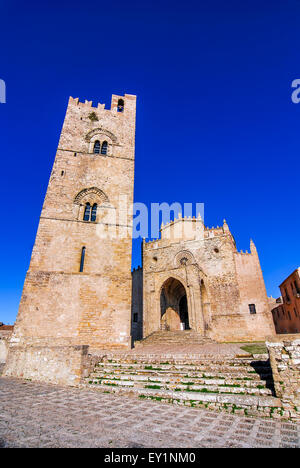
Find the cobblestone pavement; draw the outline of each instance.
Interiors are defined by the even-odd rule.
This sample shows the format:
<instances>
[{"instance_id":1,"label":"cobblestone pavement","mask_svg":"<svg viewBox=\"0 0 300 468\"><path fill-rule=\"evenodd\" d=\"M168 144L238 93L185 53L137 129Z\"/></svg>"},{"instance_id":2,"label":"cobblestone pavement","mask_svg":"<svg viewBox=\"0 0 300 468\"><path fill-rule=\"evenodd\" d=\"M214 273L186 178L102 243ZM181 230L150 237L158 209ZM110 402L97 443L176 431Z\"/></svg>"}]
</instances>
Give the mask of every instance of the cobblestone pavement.
<instances>
[{"instance_id":1,"label":"cobblestone pavement","mask_svg":"<svg viewBox=\"0 0 300 468\"><path fill-rule=\"evenodd\" d=\"M13 379L0 378L0 447L126 447L185 448L208 447L300 447L300 426L293 423L251 418L234 415L172 405L83 389L62 387Z\"/></svg>"}]
</instances>

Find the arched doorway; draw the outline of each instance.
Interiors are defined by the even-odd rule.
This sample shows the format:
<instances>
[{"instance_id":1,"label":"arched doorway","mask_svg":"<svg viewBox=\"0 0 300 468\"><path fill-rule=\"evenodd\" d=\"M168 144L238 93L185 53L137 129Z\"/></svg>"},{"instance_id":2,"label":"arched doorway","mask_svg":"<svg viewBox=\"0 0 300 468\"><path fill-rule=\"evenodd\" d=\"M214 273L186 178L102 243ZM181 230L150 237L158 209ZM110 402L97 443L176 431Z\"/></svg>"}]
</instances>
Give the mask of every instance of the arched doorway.
<instances>
[{"instance_id":1,"label":"arched doorway","mask_svg":"<svg viewBox=\"0 0 300 468\"><path fill-rule=\"evenodd\" d=\"M169 278L162 286L160 299L161 313L161 330L184 330L190 328L189 323L188 309L186 292L185 288L181 282L174 278Z\"/></svg>"}]
</instances>

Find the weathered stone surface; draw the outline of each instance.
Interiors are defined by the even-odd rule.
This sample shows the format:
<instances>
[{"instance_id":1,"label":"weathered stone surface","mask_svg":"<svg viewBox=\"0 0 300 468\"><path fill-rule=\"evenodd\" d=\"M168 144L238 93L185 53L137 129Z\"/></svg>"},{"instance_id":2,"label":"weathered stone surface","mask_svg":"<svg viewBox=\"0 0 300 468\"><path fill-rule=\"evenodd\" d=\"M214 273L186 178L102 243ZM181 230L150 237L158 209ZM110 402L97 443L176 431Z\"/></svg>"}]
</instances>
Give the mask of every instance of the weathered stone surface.
<instances>
[{"instance_id":1,"label":"weathered stone surface","mask_svg":"<svg viewBox=\"0 0 300 468\"><path fill-rule=\"evenodd\" d=\"M174 353L172 359L166 361L166 355L156 356L149 360L149 355L130 354L118 352L113 354L105 355L94 361L95 365L93 370L81 385L103 391L127 395L135 395L140 398L162 401L178 405L191 406L198 408L208 408L233 413L238 410L241 414L254 416L258 414L270 418L290 418L290 413L283 410L281 401L273 396L274 392L270 365L268 360L257 360L253 361L250 357L246 358L230 357L230 355L205 357L198 355L198 359Z\"/></svg>"},{"instance_id":2,"label":"weathered stone surface","mask_svg":"<svg viewBox=\"0 0 300 468\"><path fill-rule=\"evenodd\" d=\"M4 368L3 376L10 377L10 376L39 381L45 381L57 384L65 384L73 386L79 384L85 369L89 366L88 352L88 346L69 346L49 347L27 346L11 346L7 362Z\"/></svg>"},{"instance_id":3,"label":"weathered stone surface","mask_svg":"<svg viewBox=\"0 0 300 468\"><path fill-rule=\"evenodd\" d=\"M266 343L269 352L276 395L278 397L282 400L283 408L289 413L291 418L298 420L300 420L300 361L298 358L300 351L300 341L298 335L278 335L280 336L269 337Z\"/></svg>"},{"instance_id":4,"label":"weathered stone surface","mask_svg":"<svg viewBox=\"0 0 300 468\"><path fill-rule=\"evenodd\" d=\"M209 407L205 409L199 409L178 405L169 405L154 401L133 398L81 389L56 386L6 378L0 380L0 439L2 447L105 447L111 449L115 447L158 447L162 448L229 447L300 447L300 425L274 420L264 420L258 410L256 418L250 418L241 413L239 409L234 409L234 414L212 412ZM202 463L200 458L197 462Z\"/></svg>"},{"instance_id":5,"label":"weathered stone surface","mask_svg":"<svg viewBox=\"0 0 300 468\"><path fill-rule=\"evenodd\" d=\"M0 362L1 364L6 362L8 351L9 341L11 337L13 331L13 327L11 326L7 326L4 325L0 326Z\"/></svg>"},{"instance_id":6,"label":"weathered stone surface","mask_svg":"<svg viewBox=\"0 0 300 468\"><path fill-rule=\"evenodd\" d=\"M29 268L26 277L18 315L10 347L13 358L9 359L6 368L6 375L20 375L22 366L30 373L30 355L32 359L32 366L36 367L39 353L56 356L60 367L64 359L64 352L60 361L54 347L84 345L128 349L131 344L131 273L132 217L129 207L133 199L136 97L131 95L119 96L113 95L110 111L100 105L96 108L89 102L81 103L76 99L70 98L43 206ZM53 360L53 377L49 366L40 372L40 377L53 382L56 367ZM94 219L84 219L87 203L98 208ZM107 154L93 152L95 141L107 144ZM117 112L119 98L124 101L124 112ZM84 264L81 272L82 248L85 247ZM46 361L40 359L39 365L44 366ZM41 346L45 349L39 351L33 351ZM115 231L110 231L112 224ZM19 350L12 350L16 345Z\"/></svg>"},{"instance_id":7,"label":"weathered stone surface","mask_svg":"<svg viewBox=\"0 0 300 468\"><path fill-rule=\"evenodd\" d=\"M251 240L251 253L238 252L232 235L226 222L220 227L211 229L204 226L202 219L198 218L180 218L162 227L161 232L161 239L149 242L143 242L143 308L139 313L144 325L143 333L145 337L158 330L179 330L187 325L198 333L218 341L255 341L262 340L275 331L256 247ZM255 307L255 314L250 314L250 305ZM186 306L180 302L186 297ZM188 320L181 316L185 314Z\"/></svg>"}]
</instances>

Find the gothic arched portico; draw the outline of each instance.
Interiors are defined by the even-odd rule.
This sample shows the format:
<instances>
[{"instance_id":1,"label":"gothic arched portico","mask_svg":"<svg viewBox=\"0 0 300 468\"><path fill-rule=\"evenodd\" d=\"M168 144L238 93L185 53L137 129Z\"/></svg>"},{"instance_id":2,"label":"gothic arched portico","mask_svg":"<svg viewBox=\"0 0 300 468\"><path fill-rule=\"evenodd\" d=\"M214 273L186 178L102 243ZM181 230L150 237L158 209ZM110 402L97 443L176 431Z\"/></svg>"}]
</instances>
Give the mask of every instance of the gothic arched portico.
<instances>
[{"instance_id":1,"label":"gothic arched portico","mask_svg":"<svg viewBox=\"0 0 300 468\"><path fill-rule=\"evenodd\" d=\"M182 282L175 278L170 277L162 285L160 293L160 307L161 311L160 328L164 330L182 330L190 328L187 295L186 290Z\"/></svg>"}]
</instances>

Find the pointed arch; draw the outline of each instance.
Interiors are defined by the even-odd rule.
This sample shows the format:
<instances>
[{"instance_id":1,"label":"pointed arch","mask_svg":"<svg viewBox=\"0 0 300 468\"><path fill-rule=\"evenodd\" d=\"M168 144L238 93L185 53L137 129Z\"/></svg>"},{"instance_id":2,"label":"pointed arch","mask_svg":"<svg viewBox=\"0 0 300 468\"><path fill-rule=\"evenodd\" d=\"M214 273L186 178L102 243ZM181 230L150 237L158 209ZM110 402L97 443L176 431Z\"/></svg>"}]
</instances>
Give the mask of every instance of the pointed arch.
<instances>
[{"instance_id":1,"label":"pointed arch","mask_svg":"<svg viewBox=\"0 0 300 468\"><path fill-rule=\"evenodd\" d=\"M187 295L185 287L180 280L170 276L163 284L160 291L161 320L161 329L168 330L182 330L190 328L189 321Z\"/></svg>"}]
</instances>

